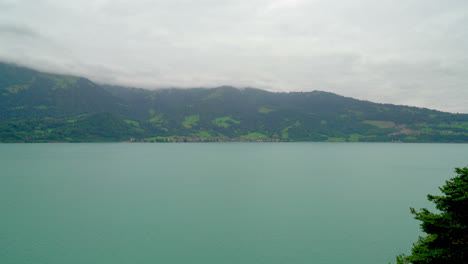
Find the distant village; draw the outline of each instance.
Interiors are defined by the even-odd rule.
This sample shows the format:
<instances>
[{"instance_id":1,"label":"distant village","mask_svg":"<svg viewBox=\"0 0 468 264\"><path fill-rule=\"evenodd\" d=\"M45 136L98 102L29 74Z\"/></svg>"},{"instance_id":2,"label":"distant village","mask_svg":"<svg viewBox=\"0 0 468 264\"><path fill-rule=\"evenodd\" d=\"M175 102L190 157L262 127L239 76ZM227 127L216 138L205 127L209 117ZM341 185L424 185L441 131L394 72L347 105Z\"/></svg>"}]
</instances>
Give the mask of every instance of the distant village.
<instances>
[{"instance_id":1,"label":"distant village","mask_svg":"<svg viewBox=\"0 0 468 264\"><path fill-rule=\"evenodd\" d=\"M190 137L178 137L156 138L146 138L139 140L132 138L130 140L124 142L163 142L174 143L195 142L290 142L291 140L276 138L262 138L258 137L252 138L237 138L215 137L209 137L211 138L203 137L194 136Z\"/></svg>"}]
</instances>

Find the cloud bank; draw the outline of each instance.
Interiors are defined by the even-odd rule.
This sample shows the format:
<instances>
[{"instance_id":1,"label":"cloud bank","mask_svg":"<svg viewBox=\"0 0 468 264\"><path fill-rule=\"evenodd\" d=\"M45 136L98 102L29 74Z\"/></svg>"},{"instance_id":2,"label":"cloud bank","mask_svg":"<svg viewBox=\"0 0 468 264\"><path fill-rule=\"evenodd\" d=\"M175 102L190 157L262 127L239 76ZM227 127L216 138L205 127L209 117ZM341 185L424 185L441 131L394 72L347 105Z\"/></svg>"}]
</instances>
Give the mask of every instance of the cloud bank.
<instances>
[{"instance_id":1,"label":"cloud bank","mask_svg":"<svg viewBox=\"0 0 468 264\"><path fill-rule=\"evenodd\" d=\"M468 2L464 0L413 0L409 1L369 0L224 0L163 0L159 1L141 0L88 0L74 1L52 0L0 0L0 59L47 71L85 76L96 82L134 86L152 89L170 87L212 87L223 85L260 88L272 91L302 91L321 90L373 101L426 107L446 111L468 113L468 16Z\"/></svg>"}]
</instances>

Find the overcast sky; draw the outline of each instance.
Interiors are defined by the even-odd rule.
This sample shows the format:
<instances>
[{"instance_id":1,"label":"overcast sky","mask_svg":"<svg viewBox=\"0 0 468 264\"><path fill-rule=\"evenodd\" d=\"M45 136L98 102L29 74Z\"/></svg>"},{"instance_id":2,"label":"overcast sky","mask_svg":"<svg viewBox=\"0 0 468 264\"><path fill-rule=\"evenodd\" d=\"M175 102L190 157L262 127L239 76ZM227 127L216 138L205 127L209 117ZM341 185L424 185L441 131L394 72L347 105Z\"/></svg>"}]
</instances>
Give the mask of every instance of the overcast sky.
<instances>
[{"instance_id":1,"label":"overcast sky","mask_svg":"<svg viewBox=\"0 0 468 264\"><path fill-rule=\"evenodd\" d=\"M126 85L148 88L175 87L213 87L223 85L260 88L272 91L302 91L323 90L370 101L418 106L447 111L468 113L468 0L215 0L83 0L77 1L55 0L0 0L0 60L31 66L39 70L80 75L97 82Z\"/></svg>"}]
</instances>

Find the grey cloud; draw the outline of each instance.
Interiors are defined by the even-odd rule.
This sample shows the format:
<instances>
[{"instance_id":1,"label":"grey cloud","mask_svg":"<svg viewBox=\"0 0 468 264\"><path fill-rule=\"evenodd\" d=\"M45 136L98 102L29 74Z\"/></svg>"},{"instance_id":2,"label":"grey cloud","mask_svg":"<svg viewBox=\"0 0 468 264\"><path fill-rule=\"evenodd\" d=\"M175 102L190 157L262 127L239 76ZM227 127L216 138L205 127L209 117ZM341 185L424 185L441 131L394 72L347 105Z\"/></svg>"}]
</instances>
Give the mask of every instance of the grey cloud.
<instances>
[{"instance_id":1,"label":"grey cloud","mask_svg":"<svg viewBox=\"0 0 468 264\"><path fill-rule=\"evenodd\" d=\"M15 24L0 24L0 34L9 34L21 36L30 37L40 37L40 35L38 32L27 26Z\"/></svg>"},{"instance_id":2,"label":"grey cloud","mask_svg":"<svg viewBox=\"0 0 468 264\"><path fill-rule=\"evenodd\" d=\"M131 1L85 0L76 2L53 0L0 1L0 5L8 8L0 10L0 58L44 70L86 76L94 81L151 88L174 87L212 87L220 85L249 86L275 91L306 91L318 89L378 102L405 104L458 112L468 112L468 106L463 98L468 98L468 35L465 28L468 21L468 2L461 0L440 1L436 0L393 1L355 0L328 1L322 0L229 0L225 1L205 0L196 1L182 0L163 1L137 0Z\"/></svg>"}]
</instances>

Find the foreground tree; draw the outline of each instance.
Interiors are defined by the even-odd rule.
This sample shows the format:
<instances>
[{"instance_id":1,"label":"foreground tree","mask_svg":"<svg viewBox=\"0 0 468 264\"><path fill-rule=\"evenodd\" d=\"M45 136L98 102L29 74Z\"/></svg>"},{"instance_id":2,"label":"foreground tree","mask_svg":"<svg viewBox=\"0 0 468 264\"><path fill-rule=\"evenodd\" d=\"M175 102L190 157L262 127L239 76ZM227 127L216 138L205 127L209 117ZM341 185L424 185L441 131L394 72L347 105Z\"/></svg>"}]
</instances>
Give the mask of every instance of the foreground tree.
<instances>
[{"instance_id":1,"label":"foreground tree","mask_svg":"<svg viewBox=\"0 0 468 264\"><path fill-rule=\"evenodd\" d=\"M428 200L434 202L440 213L433 213L426 209L422 209L418 212L412 207L410 212L415 215L415 219L422 221L421 226L422 230L429 235L425 237L420 237L417 243L413 245L412 252L410 256L401 255L397 257L397 264L404 264L408 263L419 264L433 263L442 264L464 264L468 263L468 167L463 168L456 168L455 171L458 175L446 182L446 185L440 188L443 194L442 196L428 195Z\"/></svg>"}]
</instances>

